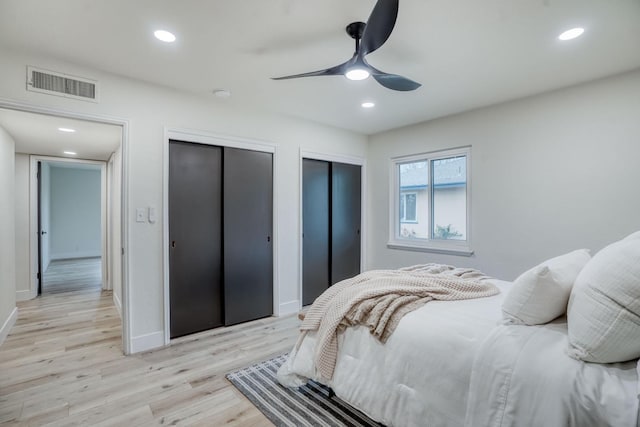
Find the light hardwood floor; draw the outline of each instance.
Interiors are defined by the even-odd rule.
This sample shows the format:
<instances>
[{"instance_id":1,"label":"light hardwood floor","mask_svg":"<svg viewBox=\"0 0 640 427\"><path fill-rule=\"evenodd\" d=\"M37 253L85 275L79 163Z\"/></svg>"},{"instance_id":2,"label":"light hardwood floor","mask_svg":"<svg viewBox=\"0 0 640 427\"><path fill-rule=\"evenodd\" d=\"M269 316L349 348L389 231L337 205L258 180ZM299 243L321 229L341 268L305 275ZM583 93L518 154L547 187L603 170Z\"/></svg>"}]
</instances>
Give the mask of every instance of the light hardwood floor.
<instances>
[{"instance_id":1,"label":"light hardwood floor","mask_svg":"<svg viewBox=\"0 0 640 427\"><path fill-rule=\"evenodd\" d=\"M100 289L102 280L101 267L101 257L94 257L92 258L86 258L57 260L51 261L43 276L43 293L71 292L72 291L90 289L88 288Z\"/></svg>"},{"instance_id":2,"label":"light hardwood floor","mask_svg":"<svg viewBox=\"0 0 640 427\"><path fill-rule=\"evenodd\" d=\"M112 294L93 287L71 291L45 294L34 300L18 303L19 313L18 319L8 338L0 348L0 424L15 425L95 426L104 425L125 426L142 425L271 426L270 422L224 378L227 372L290 350L296 340L299 321L295 316L263 319L227 328L221 328L175 340L171 346L150 352L128 356L122 356L120 319L112 302Z\"/></svg>"}]
</instances>

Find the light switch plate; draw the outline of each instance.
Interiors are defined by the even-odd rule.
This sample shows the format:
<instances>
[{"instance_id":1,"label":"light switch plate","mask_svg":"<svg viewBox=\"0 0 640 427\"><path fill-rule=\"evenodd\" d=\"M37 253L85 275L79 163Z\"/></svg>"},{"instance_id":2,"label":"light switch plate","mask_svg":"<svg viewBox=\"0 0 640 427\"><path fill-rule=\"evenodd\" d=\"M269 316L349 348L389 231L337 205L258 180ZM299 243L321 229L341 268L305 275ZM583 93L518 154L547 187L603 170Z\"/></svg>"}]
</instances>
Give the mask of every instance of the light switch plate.
<instances>
[{"instance_id":1,"label":"light switch plate","mask_svg":"<svg viewBox=\"0 0 640 427\"><path fill-rule=\"evenodd\" d=\"M148 210L148 219L149 223L155 223L157 218L156 209L155 207L149 207Z\"/></svg>"},{"instance_id":2,"label":"light switch plate","mask_svg":"<svg viewBox=\"0 0 640 427\"><path fill-rule=\"evenodd\" d=\"M137 208L136 211L136 222L142 223L146 222L146 209L144 208Z\"/></svg>"}]
</instances>

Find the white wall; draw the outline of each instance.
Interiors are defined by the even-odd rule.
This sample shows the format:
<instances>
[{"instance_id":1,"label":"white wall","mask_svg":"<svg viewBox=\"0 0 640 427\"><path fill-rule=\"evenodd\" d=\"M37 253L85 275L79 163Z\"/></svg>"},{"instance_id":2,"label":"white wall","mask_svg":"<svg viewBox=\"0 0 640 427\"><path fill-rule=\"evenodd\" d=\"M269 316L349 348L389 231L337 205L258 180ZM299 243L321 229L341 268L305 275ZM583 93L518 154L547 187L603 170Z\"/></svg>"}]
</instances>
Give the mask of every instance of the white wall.
<instances>
[{"instance_id":1,"label":"white wall","mask_svg":"<svg viewBox=\"0 0 640 427\"><path fill-rule=\"evenodd\" d=\"M554 92L395 130L371 137L369 151L369 266L377 268L403 266L426 262L436 262L475 267L500 278L511 279L542 260L578 248L590 248L593 254L607 244L640 228L640 199L638 189L640 179L640 70L630 73ZM471 222L472 244L476 254L470 258L388 249L389 157L456 147L472 145L472 209Z\"/></svg>"},{"instance_id":2,"label":"white wall","mask_svg":"<svg viewBox=\"0 0 640 427\"><path fill-rule=\"evenodd\" d=\"M0 98L61 110L121 118L129 122L128 148L125 154L125 173L127 177L128 210L126 220L129 230L129 241L125 242L132 315L131 323L134 351L161 345L163 338L163 296L162 233L164 220L162 216L163 142L165 127L190 129L278 143L276 171L278 192L276 250L279 262L277 266L279 299L281 306L292 307L298 299L298 263L291 260L298 260L299 182L298 176L299 150L358 156L366 156L367 138L361 135L292 118L256 112L249 106L244 109L236 109L208 94L208 88L202 89L204 95L187 94L42 57L29 56L2 48L0 67ZM85 102L25 91L26 64L99 80L101 91L100 103ZM158 220L155 224L135 222L135 208L153 206L157 208Z\"/></svg>"},{"instance_id":3,"label":"white wall","mask_svg":"<svg viewBox=\"0 0 640 427\"><path fill-rule=\"evenodd\" d=\"M53 162L50 169L50 224L49 228L50 248L51 260L101 256L102 249L101 206L101 170L87 169L83 167L75 168L67 166L59 167Z\"/></svg>"},{"instance_id":4,"label":"white wall","mask_svg":"<svg viewBox=\"0 0 640 427\"><path fill-rule=\"evenodd\" d=\"M16 304L16 291L15 282L16 278L15 261L15 202L14 197L15 187L14 178L15 144L13 138L0 126L0 242L3 242L0 246L0 344L4 341L15 321L17 315Z\"/></svg>"},{"instance_id":5,"label":"white wall","mask_svg":"<svg viewBox=\"0 0 640 427\"><path fill-rule=\"evenodd\" d=\"M28 155L22 154L15 154L15 250L16 300L27 300L34 296L30 289L30 259L29 208L29 176L30 160Z\"/></svg>"}]
</instances>

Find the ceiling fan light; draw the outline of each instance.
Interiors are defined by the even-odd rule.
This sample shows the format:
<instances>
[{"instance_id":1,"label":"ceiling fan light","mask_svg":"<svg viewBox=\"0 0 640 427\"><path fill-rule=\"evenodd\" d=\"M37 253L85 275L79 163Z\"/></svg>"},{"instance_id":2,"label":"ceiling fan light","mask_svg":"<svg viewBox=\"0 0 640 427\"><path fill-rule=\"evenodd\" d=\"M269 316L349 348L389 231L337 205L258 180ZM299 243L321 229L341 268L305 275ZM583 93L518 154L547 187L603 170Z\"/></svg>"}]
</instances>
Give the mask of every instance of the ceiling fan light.
<instances>
[{"instance_id":1,"label":"ceiling fan light","mask_svg":"<svg viewBox=\"0 0 640 427\"><path fill-rule=\"evenodd\" d=\"M370 75L369 71L363 68L351 68L345 73L345 77L348 79L357 81L359 80L363 80L367 79Z\"/></svg>"}]
</instances>

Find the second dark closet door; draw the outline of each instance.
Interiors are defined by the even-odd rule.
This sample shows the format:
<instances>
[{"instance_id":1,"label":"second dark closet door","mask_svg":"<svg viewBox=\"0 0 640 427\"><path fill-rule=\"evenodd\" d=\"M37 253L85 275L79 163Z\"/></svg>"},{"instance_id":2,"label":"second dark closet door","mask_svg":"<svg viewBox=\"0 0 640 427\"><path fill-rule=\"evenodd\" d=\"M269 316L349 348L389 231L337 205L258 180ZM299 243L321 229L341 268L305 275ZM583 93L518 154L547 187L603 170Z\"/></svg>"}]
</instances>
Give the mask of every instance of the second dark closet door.
<instances>
[{"instance_id":1,"label":"second dark closet door","mask_svg":"<svg viewBox=\"0 0 640 427\"><path fill-rule=\"evenodd\" d=\"M354 276L360 273L361 243L360 233L361 215L361 167L356 165L337 163L332 163L331 216L331 283L334 284L340 281Z\"/></svg>"},{"instance_id":2,"label":"second dark closet door","mask_svg":"<svg viewBox=\"0 0 640 427\"><path fill-rule=\"evenodd\" d=\"M330 167L330 163L316 160L303 159L303 251L303 305L310 305L330 285Z\"/></svg>"},{"instance_id":3,"label":"second dark closet door","mask_svg":"<svg viewBox=\"0 0 640 427\"><path fill-rule=\"evenodd\" d=\"M223 204L224 262L224 290L225 326L272 315L273 311L273 265L272 256L273 192L272 187L273 177L272 154L268 153L224 147L224 153Z\"/></svg>"}]
</instances>

